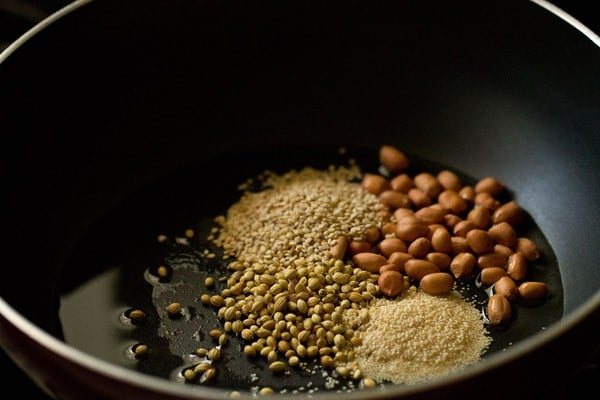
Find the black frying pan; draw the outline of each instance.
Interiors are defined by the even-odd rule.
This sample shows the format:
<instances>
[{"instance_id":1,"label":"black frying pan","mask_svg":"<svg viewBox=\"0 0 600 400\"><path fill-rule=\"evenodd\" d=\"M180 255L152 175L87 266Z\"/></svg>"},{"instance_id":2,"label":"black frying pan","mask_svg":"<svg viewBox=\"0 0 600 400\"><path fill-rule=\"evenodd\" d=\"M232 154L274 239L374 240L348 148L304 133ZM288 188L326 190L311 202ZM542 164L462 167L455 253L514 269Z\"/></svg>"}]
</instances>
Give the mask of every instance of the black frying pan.
<instances>
[{"instance_id":1,"label":"black frying pan","mask_svg":"<svg viewBox=\"0 0 600 400\"><path fill-rule=\"evenodd\" d=\"M488 388L499 374L516 383L519 395L552 394L557 385L535 385L536 377L562 377L597 351L598 341L591 327L598 326L598 273L593 243L597 243L598 161L599 54L597 46L532 3L517 2L499 5L474 2L381 3L374 7L360 1L342 6L290 3L246 6L226 3L157 2L140 4L96 1L67 16L24 45L0 66L4 120L11 133L4 136L7 213L4 217L11 275L0 284L3 299L36 325L84 353L37 334L23 337L11 309L2 319L3 344L36 381L61 398L95 395L104 399L120 394L181 398L198 394L185 385L166 382L182 363L171 342L156 339L157 319L151 310L166 301L144 279L145 269L172 253L153 242L158 232L175 234L223 211L237 196L235 185L265 168L280 170L306 165L327 166L337 147L344 144L367 170L375 170L375 150L383 142L392 142L412 155L416 169L452 168L468 181L494 174L507 183L517 201L528 211L527 233L539 242L545 255L536 271L550 285L552 296L540 309L523 308L509 330L495 332L495 343L482 367L424 386L387 388L377 396L461 396ZM157 363L131 363L121 350L138 341L152 342L163 354ZM119 325L119 314L134 305L150 311L150 323L134 332ZM255 367L238 358L216 387L245 388L244 371ZM177 269L172 280L186 281L220 265L199 262L198 270ZM219 388L210 387L199 394L208 398L223 396ZM560 365L547 363L547 353L561 359ZM301 385L304 378L295 376L286 385ZM211 318L211 311L198 308L196 315Z\"/></svg>"}]
</instances>

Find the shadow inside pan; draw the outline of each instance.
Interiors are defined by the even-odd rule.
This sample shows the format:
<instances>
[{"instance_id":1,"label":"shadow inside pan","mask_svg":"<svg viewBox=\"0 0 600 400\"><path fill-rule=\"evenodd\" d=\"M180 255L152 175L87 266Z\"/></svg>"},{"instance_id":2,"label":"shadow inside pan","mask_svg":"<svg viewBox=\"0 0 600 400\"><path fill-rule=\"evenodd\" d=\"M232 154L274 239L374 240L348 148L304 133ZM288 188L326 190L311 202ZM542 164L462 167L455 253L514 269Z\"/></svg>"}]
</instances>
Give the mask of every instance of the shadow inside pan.
<instances>
[{"instance_id":1,"label":"shadow inside pan","mask_svg":"<svg viewBox=\"0 0 600 400\"><path fill-rule=\"evenodd\" d=\"M222 259L206 257L205 249L220 254L207 239L215 216L222 214L240 197L237 185L267 169L279 173L308 166L322 169L332 164L346 165L349 157L355 159L363 172L377 172L377 148L350 148L342 155L337 148L267 148L261 152L229 154L225 157L199 162L138 192L96 223L81 240L67 263L61 282L61 301L60 316L66 342L90 354L119 365L184 384L183 370L201 360L194 352L198 347L212 348L217 343L207 332L216 328L223 330L223 322L216 317L216 308L204 305L198 299L201 293L218 293L227 283L219 281L212 290L205 287L204 278L208 276L226 276L228 272ZM222 348L222 359L217 362L217 378L204 384L231 389L247 390L267 385L278 391L347 390L359 386L354 380L332 379L331 374L315 373L313 368L293 369L290 375L273 375L263 358L248 358L243 353L244 341L231 333L229 343ZM549 244L535 222L528 216L519 234L530 238L538 245L542 258L530 266L528 279L547 282L550 297L542 305L531 307L516 306L515 318L506 329L488 327L493 341L486 355L503 350L515 343L537 333L561 318L563 310L562 285L556 258ZM409 153L411 164L410 175L424 171L435 173L445 168L454 170L451 165L442 165ZM486 293L470 284L462 292L483 305L487 298ZM184 311L179 318L168 318L163 310L172 302L181 302ZM125 316L133 308L142 309L147 317L140 323L134 323ZM149 350L144 357L136 358L133 354L135 345L146 344ZM168 265L171 274L165 279L158 279L156 270L159 265ZM187 228L195 229L196 235L185 244L179 243ZM455 171L466 185L484 177L470 177ZM159 244L157 237L164 234L170 239Z\"/></svg>"}]
</instances>

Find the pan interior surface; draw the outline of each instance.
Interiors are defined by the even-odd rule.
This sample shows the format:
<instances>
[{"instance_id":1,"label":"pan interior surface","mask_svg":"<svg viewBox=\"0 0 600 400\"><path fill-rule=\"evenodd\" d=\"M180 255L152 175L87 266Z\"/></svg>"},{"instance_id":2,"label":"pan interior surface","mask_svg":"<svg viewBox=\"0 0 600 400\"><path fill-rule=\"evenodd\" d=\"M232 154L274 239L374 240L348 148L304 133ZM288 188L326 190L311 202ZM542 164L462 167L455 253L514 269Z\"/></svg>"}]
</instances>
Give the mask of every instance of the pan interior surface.
<instances>
[{"instance_id":1,"label":"pan interior surface","mask_svg":"<svg viewBox=\"0 0 600 400\"><path fill-rule=\"evenodd\" d=\"M284 170L312 164L323 166L337 157L339 146L347 146L365 170L376 170L373 160L378 145L392 142L412 155L416 166L433 171L448 167L469 182L490 174L506 182L517 202L529 213L526 231L542 249L543 259L533 274L550 285L551 296L541 308L519 308L516 321L506 330L495 330L490 357L530 338L580 307L600 289L600 272L593 244L598 242L600 186L595 184L600 163L598 49L567 26L558 26L554 18L526 1L489 4L473 1L392 2L366 9L363 2L350 2L343 10L327 5L312 8L303 2L270 2L264 9L236 6L222 1L205 1L200 8L185 0L166 10L162 1L147 1L142 13L137 2L107 1L95 1L47 28L0 65L3 116L12 133L3 136L3 148L12 154L2 159L8 203L3 221L11 233L7 263L18 266L10 279L0 281L3 298L46 331L85 352L120 366L181 383L181 367L195 361L189 349L210 340L197 334L201 326L218 326L213 310L198 305L188 319L162 320L157 313L171 297L147 273L170 252L155 241L158 233L175 237L191 226L200 231L239 196L236 185L266 168ZM199 294L193 284L222 266L182 250L174 279L190 302ZM230 390L248 388L248 369L256 366L230 352L231 367L212 385ZM148 311L148 322L140 326L123 323L122 314L134 306ZM142 362L131 357L132 346L142 342L152 344L154 354ZM285 389L306 383L310 378L298 375L272 382L273 387ZM266 383L271 381L262 363L255 368ZM16 282L27 282L28 297ZM233 339L229 351L241 345Z\"/></svg>"},{"instance_id":2,"label":"pan interior surface","mask_svg":"<svg viewBox=\"0 0 600 400\"><path fill-rule=\"evenodd\" d=\"M119 365L184 384L183 371L203 361L194 353L198 347L211 348L217 344L208 333L215 328L225 332L222 319L217 318L217 309L200 303L199 296L204 293L217 294L226 287L223 281L214 288L208 289L203 284L205 277L227 276L231 274L222 258L206 258L203 248L219 254L219 250L206 239L210 235L214 217L224 214L239 196L238 185L266 170L282 173L307 166L324 170L330 165L346 165L350 157L367 172L377 172L376 147L348 148L342 157L336 148L311 146L307 147L294 146L244 153L233 153L191 166L149 186L132 196L91 227L74 251L60 280L62 291L60 315L66 342L86 352ZM358 381L329 374L309 362L307 368L296 368L288 375L277 375L270 371L265 358L246 357L243 352L245 341L230 331L228 344L221 349L223 359L216 363L218 378L205 384L229 390L248 390L268 386L281 393L305 391L358 389ZM559 321L563 312L561 279L555 255L543 234L529 215L519 234L531 238L537 245L544 258L530 265L528 280L542 281L548 285L550 294L542 306L514 306L515 318L508 327L488 327L493 341L485 355L501 351ZM413 162L410 173L426 171L436 174L447 166L412 156ZM475 288L471 278L470 288L463 291L464 297L475 298L480 307L486 304L487 296L484 290ZM178 318L166 318L164 310L172 301L185 305L186 313ZM131 309L141 309L147 314L144 323L136 324L123 317ZM160 282L155 269L160 265L167 265L173 270L168 278ZM137 358L132 354L138 344L146 344L151 351L147 357ZM177 245L176 238L182 239L189 228L198 233L187 245ZM457 171L464 183L474 185L475 179ZM171 239L163 244L156 241L160 234Z\"/></svg>"}]
</instances>

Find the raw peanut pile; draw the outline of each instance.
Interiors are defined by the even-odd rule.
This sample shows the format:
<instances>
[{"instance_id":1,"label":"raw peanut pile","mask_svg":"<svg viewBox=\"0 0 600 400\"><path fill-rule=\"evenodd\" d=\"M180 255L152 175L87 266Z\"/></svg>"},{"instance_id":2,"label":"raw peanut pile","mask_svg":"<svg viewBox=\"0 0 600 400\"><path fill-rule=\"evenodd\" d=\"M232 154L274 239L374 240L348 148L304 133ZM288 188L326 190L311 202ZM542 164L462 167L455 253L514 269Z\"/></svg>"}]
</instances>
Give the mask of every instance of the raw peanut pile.
<instances>
[{"instance_id":1,"label":"raw peanut pile","mask_svg":"<svg viewBox=\"0 0 600 400\"><path fill-rule=\"evenodd\" d=\"M480 179L473 187L463 184L455 173L445 169L436 175L424 171L412 177L404 172L409 167L409 159L394 146L385 145L380 148L379 157L385 175L365 174L361 184L366 191L378 196L385 209L377 214L382 218L381 235L374 240L352 241L347 246L355 266L379 274L378 283L380 291L389 296L396 296L405 289L404 276L409 277L424 292L434 295L446 294L454 288L454 279L465 279L479 273L482 285L493 286L494 294L489 299L486 316L491 324L507 323L511 317L512 302L519 300L528 303L540 302L548 295L546 283L527 281L528 264L541 257L534 242L518 235L518 227L525 214L515 201L502 203L498 200L506 189L505 185L493 176Z\"/></svg>"}]
</instances>

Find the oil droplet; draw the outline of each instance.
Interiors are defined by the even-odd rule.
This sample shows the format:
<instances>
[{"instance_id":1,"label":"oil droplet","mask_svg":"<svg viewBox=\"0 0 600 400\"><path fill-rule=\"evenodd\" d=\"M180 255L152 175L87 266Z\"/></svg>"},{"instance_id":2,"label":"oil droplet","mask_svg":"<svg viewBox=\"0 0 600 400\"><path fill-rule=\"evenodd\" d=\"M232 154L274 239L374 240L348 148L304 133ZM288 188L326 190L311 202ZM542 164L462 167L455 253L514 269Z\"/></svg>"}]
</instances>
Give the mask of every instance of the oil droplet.
<instances>
[{"instance_id":1,"label":"oil droplet","mask_svg":"<svg viewBox=\"0 0 600 400\"><path fill-rule=\"evenodd\" d=\"M133 318L129 315L133 312L131 311L135 311L137 312L141 310L132 307L127 309L119 314L119 321L124 325L132 327L136 327L141 325L142 324L146 321L147 317L145 314L141 317L137 318Z\"/></svg>"},{"instance_id":2,"label":"oil droplet","mask_svg":"<svg viewBox=\"0 0 600 400\"><path fill-rule=\"evenodd\" d=\"M127 359L134 360L138 360L146 356L148 352L148 348L147 345L140 343L136 343L134 344L129 346L125 348L124 354Z\"/></svg>"}]
</instances>

